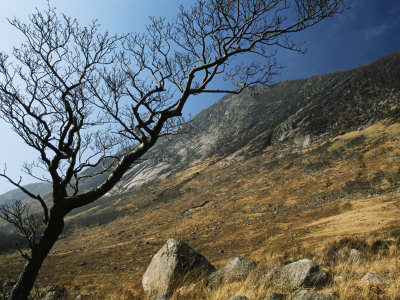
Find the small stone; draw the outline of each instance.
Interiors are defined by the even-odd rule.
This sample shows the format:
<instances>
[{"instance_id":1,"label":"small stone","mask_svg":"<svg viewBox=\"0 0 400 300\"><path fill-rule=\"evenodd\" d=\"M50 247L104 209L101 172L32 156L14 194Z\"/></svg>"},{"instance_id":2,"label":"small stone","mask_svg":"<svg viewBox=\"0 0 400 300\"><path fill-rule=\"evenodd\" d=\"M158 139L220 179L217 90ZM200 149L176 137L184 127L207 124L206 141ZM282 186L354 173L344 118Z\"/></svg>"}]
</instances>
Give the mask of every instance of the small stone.
<instances>
[{"instance_id":1,"label":"small stone","mask_svg":"<svg viewBox=\"0 0 400 300\"><path fill-rule=\"evenodd\" d=\"M16 283L17 282L13 279L10 279L6 280L3 284L3 288L10 287L10 286L14 286Z\"/></svg>"},{"instance_id":2,"label":"small stone","mask_svg":"<svg viewBox=\"0 0 400 300\"><path fill-rule=\"evenodd\" d=\"M333 278L334 282L342 282L344 280L343 276L339 276L341 275L337 276L334 276Z\"/></svg>"},{"instance_id":3,"label":"small stone","mask_svg":"<svg viewBox=\"0 0 400 300\"><path fill-rule=\"evenodd\" d=\"M52 292L47 293L45 297L44 296L43 300L56 300L60 299L60 295L55 291L50 291Z\"/></svg>"},{"instance_id":4,"label":"small stone","mask_svg":"<svg viewBox=\"0 0 400 300\"><path fill-rule=\"evenodd\" d=\"M374 283L378 284L382 283L385 284L390 283L390 280L379 275L372 273L368 272L362 277L360 281L366 283Z\"/></svg>"},{"instance_id":5,"label":"small stone","mask_svg":"<svg viewBox=\"0 0 400 300\"><path fill-rule=\"evenodd\" d=\"M53 289L55 289L53 285L49 285L42 291L41 296L44 297L50 292L55 290Z\"/></svg>"},{"instance_id":6,"label":"small stone","mask_svg":"<svg viewBox=\"0 0 400 300\"><path fill-rule=\"evenodd\" d=\"M42 296L42 300L56 300L65 299L66 293L66 292L65 288L61 287L55 287L51 285L48 285L43 291L41 294Z\"/></svg>"},{"instance_id":7,"label":"small stone","mask_svg":"<svg viewBox=\"0 0 400 300\"><path fill-rule=\"evenodd\" d=\"M76 297L76 300L86 300L90 299L91 294L89 293L84 293L86 294L81 294Z\"/></svg>"},{"instance_id":8,"label":"small stone","mask_svg":"<svg viewBox=\"0 0 400 300\"><path fill-rule=\"evenodd\" d=\"M87 262L85 261L81 261L80 264L80 266L86 266L87 264Z\"/></svg>"}]
</instances>

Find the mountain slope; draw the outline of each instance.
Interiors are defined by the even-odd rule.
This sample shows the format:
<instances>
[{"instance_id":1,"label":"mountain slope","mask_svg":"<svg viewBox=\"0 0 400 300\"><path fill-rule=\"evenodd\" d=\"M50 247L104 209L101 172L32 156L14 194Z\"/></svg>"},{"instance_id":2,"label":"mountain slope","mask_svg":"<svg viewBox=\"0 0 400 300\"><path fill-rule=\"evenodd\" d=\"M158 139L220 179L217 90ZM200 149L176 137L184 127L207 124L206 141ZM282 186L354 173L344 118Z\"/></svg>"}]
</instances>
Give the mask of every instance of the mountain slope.
<instances>
[{"instance_id":1,"label":"mountain slope","mask_svg":"<svg viewBox=\"0 0 400 300\"><path fill-rule=\"evenodd\" d=\"M73 293L90 293L93 299L146 299L141 286L141 279L152 257L169 238L179 238L201 253L216 267L221 267L233 257L240 256L273 266L307 257L325 262L325 247L334 241L351 237L373 243L400 236L400 225L398 218L400 211L400 119L388 118L363 129L315 142L299 151L296 146L290 151L279 144L273 145L245 160L211 158L175 174L157 184L142 188L130 195L125 195L106 205L101 202L87 210L68 218L66 231L56 245L41 271L38 285L43 288L49 284L66 286ZM344 283L336 282L328 287L327 294L335 293L338 299L397 299L400 274L397 251L394 255L395 260L388 264L375 263L374 269L368 269L371 262L370 257L363 257L348 273L344 273L342 264L331 275L345 277ZM349 293L359 295L357 283L366 272L375 272L391 279L391 283L371 292L371 297L348 297ZM15 278L25 262L16 250L13 254L0 255L0 274L7 274L7 278ZM211 297L205 298L226 300L227 296ZM201 299L201 297L189 297L181 299ZM83 267L79 264L83 261L88 263ZM342 289L338 295L338 285ZM260 296L251 299L264 299Z\"/></svg>"},{"instance_id":2,"label":"mountain slope","mask_svg":"<svg viewBox=\"0 0 400 300\"><path fill-rule=\"evenodd\" d=\"M65 231L41 269L37 284L41 289L50 284L64 286L76 294L90 293L92 299L145 299L141 279L152 257L169 238L179 238L201 253L216 267L221 267L233 257L240 256L254 260L272 268L305 257L315 259L334 276L342 276L343 281L335 281L321 291L341 299L399 299L400 273L399 263L400 251L400 174L399 53L356 69L283 83L274 87L260 87L237 96L227 96L192 119L190 133L162 141L153 149L151 155L169 158L158 165L155 159L139 163L123 180L113 196L102 199L67 216ZM353 240L374 245L375 253L372 257L362 248L360 261L353 265L330 265L327 254L334 244L345 246L346 239L349 247L354 247ZM7 278L15 278L25 262L16 251L0 255L0 274ZM368 271L390 278L390 283L383 285L363 285L359 280ZM247 281L236 288L242 292L252 292L259 282ZM228 296L218 291L204 298L226 300ZM0 251L4 253L9 248L3 241L13 245L6 236L0 241ZM265 291L263 286L252 299L264 299ZM157 184L144 184L156 176ZM261 271L257 278L264 277L266 269Z\"/></svg>"},{"instance_id":3,"label":"mountain slope","mask_svg":"<svg viewBox=\"0 0 400 300\"><path fill-rule=\"evenodd\" d=\"M226 96L194 117L182 131L187 132L157 144L149 156L167 159L160 165L157 160L149 161L136 165L115 188L113 193L127 192L146 183L165 178L189 166L214 156L225 157L252 143L253 151L259 151L272 144L294 142L301 148L316 140L346 132L372 123L386 117L398 114L398 109L391 109L400 101L400 53L396 53L380 60L352 70L317 76L305 79L283 82L273 87L261 86L234 96Z\"/></svg>"},{"instance_id":4,"label":"mountain slope","mask_svg":"<svg viewBox=\"0 0 400 300\"><path fill-rule=\"evenodd\" d=\"M109 195L116 196L123 193L129 193L146 184L163 179L203 160L215 156L222 158L237 152L243 156L248 157L272 144L295 143L300 149L316 140L333 136L365 126L388 116L394 116L399 113L395 106L399 102L400 88L400 51L375 62L351 70L311 77L311 78L284 82L272 87L262 86L243 92L239 95L228 95L198 114L176 135L164 140L160 140L147 156L147 160L135 164ZM0 196L0 204L14 199L27 199L15 190ZM82 190L87 190L98 184L104 176L88 180L82 185ZM48 186L31 184L36 193L46 193Z\"/></svg>"}]
</instances>

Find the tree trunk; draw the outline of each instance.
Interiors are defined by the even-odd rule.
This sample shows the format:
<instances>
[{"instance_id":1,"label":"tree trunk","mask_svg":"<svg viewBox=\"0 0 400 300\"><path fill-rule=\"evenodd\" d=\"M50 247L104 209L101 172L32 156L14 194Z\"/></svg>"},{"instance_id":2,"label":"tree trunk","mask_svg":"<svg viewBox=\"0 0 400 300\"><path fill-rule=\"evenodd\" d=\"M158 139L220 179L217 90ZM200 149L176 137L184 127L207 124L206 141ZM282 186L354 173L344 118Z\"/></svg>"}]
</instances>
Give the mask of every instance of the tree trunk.
<instances>
[{"instance_id":1,"label":"tree trunk","mask_svg":"<svg viewBox=\"0 0 400 300\"><path fill-rule=\"evenodd\" d=\"M32 249L32 253L31 258L27 263L22 271L18 280L11 293L9 300L26 300L30 293L42 264L63 230L64 225L64 221L63 219L65 215L64 213L54 213L54 207L48 223L44 232L38 244Z\"/></svg>"}]
</instances>

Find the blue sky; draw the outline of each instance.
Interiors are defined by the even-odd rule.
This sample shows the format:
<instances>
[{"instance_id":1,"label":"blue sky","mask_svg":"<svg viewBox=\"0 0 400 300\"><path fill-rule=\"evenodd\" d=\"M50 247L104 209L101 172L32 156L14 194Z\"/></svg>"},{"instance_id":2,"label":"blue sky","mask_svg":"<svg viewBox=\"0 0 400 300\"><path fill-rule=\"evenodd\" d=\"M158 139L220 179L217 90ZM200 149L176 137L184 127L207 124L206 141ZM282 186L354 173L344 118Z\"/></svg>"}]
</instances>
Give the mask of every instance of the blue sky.
<instances>
[{"instance_id":1,"label":"blue sky","mask_svg":"<svg viewBox=\"0 0 400 300\"><path fill-rule=\"evenodd\" d=\"M348 0L346 5L352 8L342 14L329 19L293 37L299 41L305 41L305 47L309 50L305 56L285 51L279 53L279 63L286 66L276 80L284 80L308 77L314 75L353 68L400 50L400 0ZM189 5L193 0L72 0L50 0L51 5L55 6L57 10L75 18L83 25L94 19L98 19L103 29L115 33L123 33L133 31L143 31L149 15L162 16L170 19L176 14L179 4ZM7 163L7 171L9 175L17 179L22 174L25 185L33 181L19 171L24 161L31 161L36 158L36 153L23 144L6 123L0 120L0 136L2 142L0 148L0 168L3 169L4 163ZM0 51L10 53L14 45L18 45L21 41L21 35L7 23L6 19L15 16L22 20L26 20L28 15L33 12L35 7L41 8L46 6L46 0L14 0L12 1L3 1L0 13ZM194 114L207 107L223 95L206 95L191 99L186 108L186 112ZM13 187L0 177L0 195Z\"/></svg>"}]
</instances>

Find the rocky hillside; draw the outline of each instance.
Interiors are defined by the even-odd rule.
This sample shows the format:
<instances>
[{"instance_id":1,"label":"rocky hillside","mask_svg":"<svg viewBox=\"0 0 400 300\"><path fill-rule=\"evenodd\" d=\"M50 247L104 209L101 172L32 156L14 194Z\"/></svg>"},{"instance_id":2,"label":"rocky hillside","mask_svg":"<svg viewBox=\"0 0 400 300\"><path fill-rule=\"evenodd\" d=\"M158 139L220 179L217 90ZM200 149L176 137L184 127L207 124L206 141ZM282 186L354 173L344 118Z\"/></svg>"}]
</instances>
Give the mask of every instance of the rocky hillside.
<instances>
[{"instance_id":1,"label":"rocky hillside","mask_svg":"<svg viewBox=\"0 0 400 300\"><path fill-rule=\"evenodd\" d=\"M182 241L201 254L217 269L218 275L231 268L230 258L242 257L258 264L242 281L229 282L209 292L209 284L196 285L193 291L183 283L189 290L178 289L170 300L205 299L226 300L233 296L242 294L251 300L265 300L267 294L281 294L285 300L307 292L307 299L318 299L317 294L336 299L400 299L400 221L400 118L387 118L364 128L315 142L299 150L296 144L275 144L246 159L238 152L225 158L213 157L171 176L157 184L146 186L131 194L116 197L110 206L110 199L101 200L91 207L67 218L67 228L44 263L36 284L41 292L51 285L80 299L147 299L142 278L164 244L171 238ZM304 259L311 259L335 279L319 289L293 286L277 286L268 277L274 269L283 270L292 263ZM16 279L25 262L18 251L1 251L9 239L0 239L0 285ZM366 283L360 280L370 273L384 277L385 283Z\"/></svg>"},{"instance_id":2,"label":"rocky hillside","mask_svg":"<svg viewBox=\"0 0 400 300\"><path fill-rule=\"evenodd\" d=\"M117 196L123 193L129 193L148 183L161 180L208 158L215 157L223 158L233 154L243 157L250 157L271 145L295 143L299 149L308 145L314 141L357 129L389 116L398 114L397 104L400 98L400 52L352 70L316 76L310 78L283 82L273 87L261 86L244 92L239 95L228 95L197 115L175 136L159 141L149 154L148 159L135 165L131 169L109 195ZM8 202L13 199L27 199L24 195L15 190L0 196L0 203ZM36 193L46 194L49 185L41 184L30 184L29 189ZM85 182L82 189L89 189L99 183L102 178L98 177Z\"/></svg>"},{"instance_id":3,"label":"rocky hillside","mask_svg":"<svg viewBox=\"0 0 400 300\"><path fill-rule=\"evenodd\" d=\"M262 86L234 96L226 96L194 117L182 130L183 133L165 141L161 141L153 150L149 157L164 158L162 164L156 160L140 163L131 170L114 190L114 193L129 191L151 181L165 178L178 171L212 156L225 157L243 149L241 155L248 157L273 144L293 142L301 148L316 140L333 136L371 124L378 120L398 112L391 109L400 101L400 53L396 53L380 60L352 70L317 76L305 79L283 82L273 87Z\"/></svg>"},{"instance_id":4,"label":"rocky hillside","mask_svg":"<svg viewBox=\"0 0 400 300\"><path fill-rule=\"evenodd\" d=\"M195 117L187 128L189 132L159 143L152 153L166 156L158 166L155 159L139 164L111 195L75 212L67 217L65 230L42 267L37 282L38 291L46 291L49 285L76 297L72 299L147 299L143 277L167 241L182 241L204 257L217 270L209 275L204 283L193 286L184 280L174 292L171 299L209 299L224 300L241 295L251 300L265 300L268 295L285 299L368 299L400 299L400 167L400 133L398 73L399 53L353 70L282 83L272 88L262 87L235 97L226 97ZM313 269L316 264L332 279L318 288L292 283L277 286L271 276L305 262ZM16 240L0 232L0 285L10 287L23 267L24 261L17 250L11 250ZM257 265L239 281L225 281L225 272L243 264ZM158 174L157 184L142 184ZM224 283L210 290L215 279ZM155 271L156 275L168 273Z\"/></svg>"}]
</instances>

